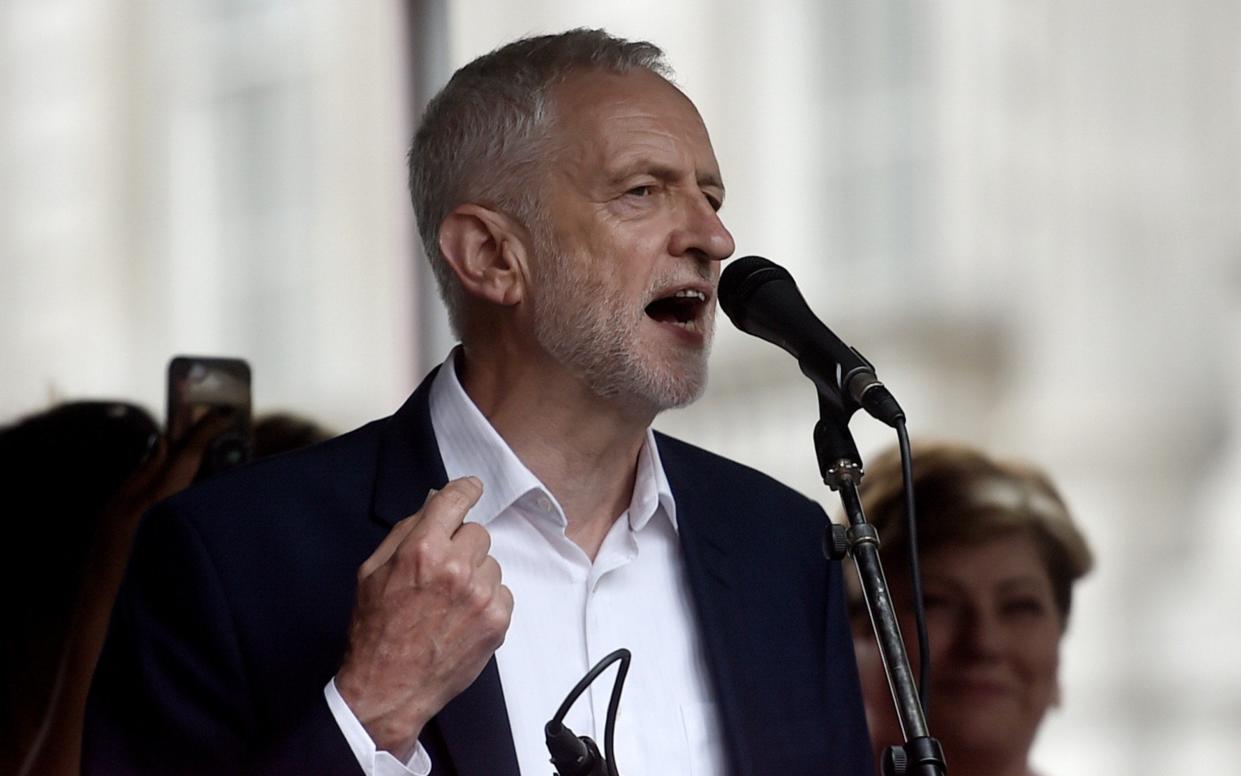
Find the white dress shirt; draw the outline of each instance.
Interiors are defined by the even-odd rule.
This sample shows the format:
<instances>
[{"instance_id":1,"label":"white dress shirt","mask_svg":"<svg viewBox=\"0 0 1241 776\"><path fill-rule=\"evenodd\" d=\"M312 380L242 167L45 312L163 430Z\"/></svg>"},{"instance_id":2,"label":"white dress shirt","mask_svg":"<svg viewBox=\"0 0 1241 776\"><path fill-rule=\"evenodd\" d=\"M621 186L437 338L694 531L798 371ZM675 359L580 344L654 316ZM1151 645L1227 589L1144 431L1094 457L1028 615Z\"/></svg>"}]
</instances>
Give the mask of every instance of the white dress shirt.
<instances>
[{"instance_id":1,"label":"white dress shirt","mask_svg":"<svg viewBox=\"0 0 1241 776\"><path fill-rule=\"evenodd\" d=\"M520 771L525 776L545 776L552 772L542 730L573 685L602 657L622 646L634 654L617 719L615 757L623 776L667 774L714 776L724 772L723 744L679 551L675 503L650 430L641 449L631 502L607 534L594 562L564 534L568 521L552 493L524 466L463 390L453 367L455 350L434 379L430 396L431 421L449 480L473 474L483 481L484 493L465 519L486 526L492 538L491 550L515 599L512 623L496 658ZM375 776L429 776L435 768L421 745L407 764L377 750L330 681L325 690L330 707L365 773ZM589 735L603 748L606 713L615 667L602 674L571 709L564 722L578 735Z\"/></svg>"}]
</instances>

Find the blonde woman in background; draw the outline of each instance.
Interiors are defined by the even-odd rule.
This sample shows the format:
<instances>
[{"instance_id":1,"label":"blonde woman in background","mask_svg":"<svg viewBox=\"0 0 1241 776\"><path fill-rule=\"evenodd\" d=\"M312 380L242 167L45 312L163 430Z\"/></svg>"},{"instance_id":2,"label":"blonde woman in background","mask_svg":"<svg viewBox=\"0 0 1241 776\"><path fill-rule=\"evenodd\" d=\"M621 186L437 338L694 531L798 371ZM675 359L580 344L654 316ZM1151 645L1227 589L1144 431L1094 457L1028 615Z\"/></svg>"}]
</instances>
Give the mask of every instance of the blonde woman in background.
<instances>
[{"instance_id":1,"label":"blonde woman in background","mask_svg":"<svg viewBox=\"0 0 1241 776\"><path fill-rule=\"evenodd\" d=\"M914 446L914 483L931 665L930 732L941 741L952 776L1033 776L1028 755L1043 717L1059 700L1059 648L1067 627L1074 583L1092 568L1092 555L1060 495L1044 473L1027 464L995 460L976 450L954 444L923 444ZM869 521L879 528L887 574L913 665L917 663L907 560L907 542L899 455L891 449L869 466L860 491ZM854 638L875 754L902 740L873 633L856 584L852 584Z\"/></svg>"}]
</instances>

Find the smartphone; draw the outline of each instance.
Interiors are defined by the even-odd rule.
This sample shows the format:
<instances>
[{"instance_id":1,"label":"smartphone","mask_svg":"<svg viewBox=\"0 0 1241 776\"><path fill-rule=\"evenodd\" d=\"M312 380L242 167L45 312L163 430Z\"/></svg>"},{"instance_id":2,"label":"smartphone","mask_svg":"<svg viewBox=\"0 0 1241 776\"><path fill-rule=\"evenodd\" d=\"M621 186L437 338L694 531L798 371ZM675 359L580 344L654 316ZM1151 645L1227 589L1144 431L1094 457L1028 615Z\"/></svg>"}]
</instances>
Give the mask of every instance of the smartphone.
<instances>
[{"instance_id":1,"label":"smartphone","mask_svg":"<svg viewBox=\"0 0 1241 776\"><path fill-rule=\"evenodd\" d=\"M231 420L229 427L211 442L206 451L196 479L201 480L245 463L251 459L253 447L251 425L251 369L245 360L233 358L178 356L170 361L168 369L167 412L167 432L171 444L175 446L196 422L212 411L226 414Z\"/></svg>"}]
</instances>

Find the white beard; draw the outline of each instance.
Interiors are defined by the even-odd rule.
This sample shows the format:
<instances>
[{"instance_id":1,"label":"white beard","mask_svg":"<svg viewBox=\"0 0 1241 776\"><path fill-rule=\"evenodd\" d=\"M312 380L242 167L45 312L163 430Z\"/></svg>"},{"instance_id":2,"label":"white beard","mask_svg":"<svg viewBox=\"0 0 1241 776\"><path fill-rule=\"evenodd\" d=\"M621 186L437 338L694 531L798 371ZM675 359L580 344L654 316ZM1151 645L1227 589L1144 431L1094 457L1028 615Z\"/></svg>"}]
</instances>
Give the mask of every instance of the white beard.
<instances>
[{"instance_id":1,"label":"white beard","mask_svg":"<svg viewBox=\"0 0 1241 776\"><path fill-rule=\"evenodd\" d=\"M642 330L647 318L641 302L623 299L605 280L590 273L587 262L565 255L541 227L532 228L536 253L534 273L537 288L534 304L534 335L541 346L600 398L617 401L640 411L656 412L690 404L701 396L706 386L707 362L713 331L713 313L704 317L704 346L692 352L687 349L655 351L650 345L643 347ZM644 297L646 303L657 288L667 287L673 279L656 277Z\"/></svg>"}]
</instances>

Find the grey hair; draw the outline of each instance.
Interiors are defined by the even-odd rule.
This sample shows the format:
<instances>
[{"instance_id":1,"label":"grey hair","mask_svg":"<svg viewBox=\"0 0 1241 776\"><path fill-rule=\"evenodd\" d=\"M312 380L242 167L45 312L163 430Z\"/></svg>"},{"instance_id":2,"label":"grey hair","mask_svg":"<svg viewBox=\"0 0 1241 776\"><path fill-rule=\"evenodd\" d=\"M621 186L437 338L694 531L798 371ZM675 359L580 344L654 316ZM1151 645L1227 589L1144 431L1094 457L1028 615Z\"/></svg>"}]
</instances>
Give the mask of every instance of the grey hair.
<instances>
[{"instance_id":1,"label":"grey hair","mask_svg":"<svg viewBox=\"0 0 1241 776\"><path fill-rule=\"evenodd\" d=\"M439 225L455 207L468 201L512 215L530 229L540 217L540 174L551 151L552 89L577 72L602 71L622 74L643 68L669 80L673 75L660 48L651 43L617 38L602 30L576 29L561 33L519 39L478 58L458 70L427 106L409 153L409 187L420 235L456 335L462 336L464 293L438 246Z\"/></svg>"}]
</instances>

